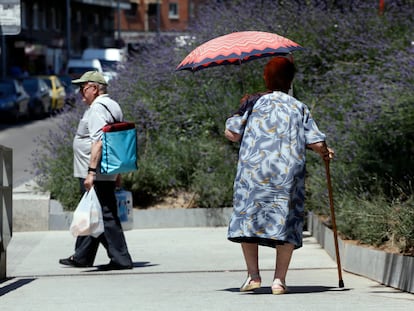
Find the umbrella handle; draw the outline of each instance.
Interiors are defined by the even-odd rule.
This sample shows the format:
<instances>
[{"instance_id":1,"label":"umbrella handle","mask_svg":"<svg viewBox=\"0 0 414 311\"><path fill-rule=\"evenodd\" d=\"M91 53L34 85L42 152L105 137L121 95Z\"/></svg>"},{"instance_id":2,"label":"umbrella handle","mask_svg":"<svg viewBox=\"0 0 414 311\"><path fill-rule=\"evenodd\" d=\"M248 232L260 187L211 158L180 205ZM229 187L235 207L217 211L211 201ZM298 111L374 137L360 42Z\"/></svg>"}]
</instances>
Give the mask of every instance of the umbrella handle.
<instances>
[{"instance_id":1,"label":"umbrella handle","mask_svg":"<svg viewBox=\"0 0 414 311\"><path fill-rule=\"evenodd\" d=\"M344 287L344 283L342 277L342 272L340 258L338 241L338 237L335 217L334 204L332 190L331 178L330 173L330 169L329 165L330 163L330 159L326 159L324 160L325 166L327 183L329 198L330 208L332 227L334 235L335 248L337 264L339 283L339 287L342 288Z\"/></svg>"}]
</instances>

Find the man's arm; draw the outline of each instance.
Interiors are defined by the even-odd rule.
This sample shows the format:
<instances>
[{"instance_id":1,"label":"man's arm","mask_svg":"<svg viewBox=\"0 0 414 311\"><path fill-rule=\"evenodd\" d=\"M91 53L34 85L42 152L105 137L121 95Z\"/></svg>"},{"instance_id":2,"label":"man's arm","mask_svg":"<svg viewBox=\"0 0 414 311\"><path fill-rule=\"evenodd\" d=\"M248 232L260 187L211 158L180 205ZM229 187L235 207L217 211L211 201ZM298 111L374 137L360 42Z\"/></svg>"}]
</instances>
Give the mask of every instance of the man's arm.
<instances>
[{"instance_id":1,"label":"man's arm","mask_svg":"<svg viewBox=\"0 0 414 311\"><path fill-rule=\"evenodd\" d=\"M93 185L94 177L96 174L96 169L101 158L102 150L102 142L103 141L99 140L97 141L92 143L91 149L91 153L89 167L90 169L95 170L95 172L91 171L88 171L88 174L85 179L84 185L87 191L89 191Z\"/></svg>"}]
</instances>

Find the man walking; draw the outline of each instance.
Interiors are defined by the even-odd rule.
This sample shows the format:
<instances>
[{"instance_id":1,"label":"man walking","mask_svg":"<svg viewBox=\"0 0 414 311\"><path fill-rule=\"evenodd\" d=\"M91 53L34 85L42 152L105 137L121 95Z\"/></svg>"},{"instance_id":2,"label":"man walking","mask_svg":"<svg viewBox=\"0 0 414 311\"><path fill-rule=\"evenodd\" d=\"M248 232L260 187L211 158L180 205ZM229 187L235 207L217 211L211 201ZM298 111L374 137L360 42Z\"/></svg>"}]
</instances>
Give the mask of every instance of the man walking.
<instances>
[{"instance_id":1,"label":"man walking","mask_svg":"<svg viewBox=\"0 0 414 311\"><path fill-rule=\"evenodd\" d=\"M115 122L114 118L119 121L123 121L123 113L118 103L109 97L107 93L107 83L102 74L96 71L87 71L79 79L71 80L73 84L79 85L82 99L88 107L79 123L73 144L74 158L74 176L79 178L82 191L88 191L94 187L102 208L104 227L104 233L97 238L90 236L83 236L77 238L74 254L68 258L58 260L61 264L76 267L92 267L100 242L105 247L111 262L99 268L103 270L110 270L133 269L132 260L127 247L125 238L118 215L115 193L116 179L120 176L100 174L100 163L102 148L102 126Z\"/></svg>"}]
</instances>

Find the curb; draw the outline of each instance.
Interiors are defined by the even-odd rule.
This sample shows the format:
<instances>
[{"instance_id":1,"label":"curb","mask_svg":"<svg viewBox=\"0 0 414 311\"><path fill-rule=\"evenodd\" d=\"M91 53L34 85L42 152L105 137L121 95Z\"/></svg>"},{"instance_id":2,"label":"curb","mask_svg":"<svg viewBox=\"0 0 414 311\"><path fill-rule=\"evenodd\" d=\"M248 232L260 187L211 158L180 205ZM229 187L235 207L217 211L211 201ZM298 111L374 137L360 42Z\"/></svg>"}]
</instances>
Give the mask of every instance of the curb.
<instances>
[{"instance_id":1,"label":"curb","mask_svg":"<svg viewBox=\"0 0 414 311\"><path fill-rule=\"evenodd\" d=\"M50 193L38 191L35 181L32 181L23 185L13 189L13 232L30 231L69 230L73 215L73 212L65 211L59 202L50 198ZM199 227L212 227L227 226L232 212L232 208L191 208L187 209L179 208L166 209L133 209L132 223L130 217L128 223L123 223L125 230L137 229L160 228Z\"/></svg>"},{"instance_id":2,"label":"curb","mask_svg":"<svg viewBox=\"0 0 414 311\"><path fill-rule=\"evenodd\" d=\"M137 209L133 209L132 224L123 223L124 231L134 229L165 228L198 227L214 227L227 226L232 212L232 208L191 208L187 209L181 208L165 208L161 209L149 209L143 210ZM60 203L54 200L50 200L50 210L48 230L69 230L73 215L73 212L64 211Z\"/></svg>"},{"instance_id":3,"label":"curb","mask_svg":"<svg viewBox=\"0 0 414 311\"><path fill-rule=\"evenodd\" d=\"M366 277L387 286L411 293L414 293L414 280L412 276L414 275L414 257L390 253L384 251L373 249L367 246L354 245L338 238L339 249L341 265L342 269L348 272ZM319 219L317 215L309 213L308 218L308 229L318 242L335 261L336 255L333 231L324 225Z\"/></svg>"}]
</instances>

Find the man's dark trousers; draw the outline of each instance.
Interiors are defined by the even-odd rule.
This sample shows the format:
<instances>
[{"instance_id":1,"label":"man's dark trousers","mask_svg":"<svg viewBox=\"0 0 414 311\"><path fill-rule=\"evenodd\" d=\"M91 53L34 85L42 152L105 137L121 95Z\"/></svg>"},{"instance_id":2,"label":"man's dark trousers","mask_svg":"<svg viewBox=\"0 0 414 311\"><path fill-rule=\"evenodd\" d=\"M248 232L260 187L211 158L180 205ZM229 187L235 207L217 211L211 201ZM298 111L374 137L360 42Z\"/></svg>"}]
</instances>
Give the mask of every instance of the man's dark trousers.
<instances>
[{"instance_id":1,"label":"man's dark trousers","mask_svg":"<svg viewBox=\"0 0 414 311\"><path fill-rule=\"evenodd\" d=\"M117 205L115 194L115 181L94 181L94 187L102 208L104 227L104 233L97 238L90 236L82 236L78 237L75 246L74 260L81 264L92 266L94 262L100 242L104 246L110 259L110 263L122 267L132 267L132 260L128 250L125 238L120 221L118 216Z\"/></svg>"}]
</instances>

